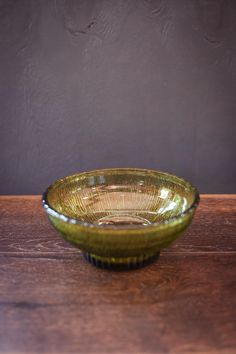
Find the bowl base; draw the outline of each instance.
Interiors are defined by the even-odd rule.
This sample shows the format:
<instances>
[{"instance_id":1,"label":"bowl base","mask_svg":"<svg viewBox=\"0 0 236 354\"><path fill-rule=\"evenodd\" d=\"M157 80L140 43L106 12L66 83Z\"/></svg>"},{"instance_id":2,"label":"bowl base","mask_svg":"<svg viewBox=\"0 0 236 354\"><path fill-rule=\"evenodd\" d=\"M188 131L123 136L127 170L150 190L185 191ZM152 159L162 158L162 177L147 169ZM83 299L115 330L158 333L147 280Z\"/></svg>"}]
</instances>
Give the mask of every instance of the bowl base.
<instances>
[{"instance_id":1,"label":"bowl base","mask_svg":"<svg viewBox=\"0 0 236 354\"><path fill-rule=\"evenodd\" d=\"M84 253L84 256L87 261L93 265L100 268L114 270L130 270L140 268L145 266L151 263L159 258L160 251L156 253L151 255L147 255L136 257L124 257L120 258L106 257L102 257L92 254L88 253Z\"/></svg>"},{"instance_id":2,"label":"bowl base","mask_svg":"<svg viewBox=\"0 0 236 354\"><path fill-rule=\"evenodd\" d=\"M147 225L151 223L146 219L140 216L127 214L123 213L117 213L113 215L110 215L110 214L106 216L101 218L97 221L98 225L106 225L125 226L132 226Z\"/></svg>"}]
</instances>

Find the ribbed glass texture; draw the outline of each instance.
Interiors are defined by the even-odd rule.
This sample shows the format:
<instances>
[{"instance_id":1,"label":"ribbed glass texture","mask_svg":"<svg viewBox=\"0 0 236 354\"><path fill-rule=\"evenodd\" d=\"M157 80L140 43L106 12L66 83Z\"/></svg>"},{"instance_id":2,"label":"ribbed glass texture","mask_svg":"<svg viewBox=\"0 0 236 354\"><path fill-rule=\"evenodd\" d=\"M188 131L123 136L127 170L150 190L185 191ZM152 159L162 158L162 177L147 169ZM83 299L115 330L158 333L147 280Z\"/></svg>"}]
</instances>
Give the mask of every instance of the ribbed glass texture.
<instances>
[{"instance_id":1,"label":"ribbed glass texture","mask_svg":"<svg viewBox=\"0 0 236 354\"><path fill-rule=\"evenodd\" d=\"M88 260L97 265L104 267L132 268L143 264L150 259L154 259L161 249L167 246L179 236L190 223L199 200L198 191L188 182L176 176L162 172L138 169L107 169L78 174L57 181L44 193L43 204L49 218L55 228L62 234L64 238L84 251Z\"/></svg>"}]
</instances>

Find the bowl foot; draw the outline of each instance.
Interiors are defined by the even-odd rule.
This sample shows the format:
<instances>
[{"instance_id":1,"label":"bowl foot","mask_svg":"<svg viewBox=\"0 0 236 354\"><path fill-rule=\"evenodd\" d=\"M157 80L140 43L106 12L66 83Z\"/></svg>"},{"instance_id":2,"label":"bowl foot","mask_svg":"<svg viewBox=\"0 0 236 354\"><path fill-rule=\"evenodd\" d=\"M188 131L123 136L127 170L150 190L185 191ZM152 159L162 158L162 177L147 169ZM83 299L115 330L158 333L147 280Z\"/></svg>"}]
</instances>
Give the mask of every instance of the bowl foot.
<instances>
[{"instance_id":1,"label":"bowl foot","mask_svg":"<svg viewBox=\"0 0 236 354\"><path fill-rule=\"evenodd\" d=\"M112 258L114 257L103 257L97 256L93 254L88 253L84 253L84 256L87 261L97 267L105 269L116 270L130 270L140 268L145 266L151 263L155 260L159 258L159 256L160 252L154 254L136 257Z\"/></svg>"}]
</instances>

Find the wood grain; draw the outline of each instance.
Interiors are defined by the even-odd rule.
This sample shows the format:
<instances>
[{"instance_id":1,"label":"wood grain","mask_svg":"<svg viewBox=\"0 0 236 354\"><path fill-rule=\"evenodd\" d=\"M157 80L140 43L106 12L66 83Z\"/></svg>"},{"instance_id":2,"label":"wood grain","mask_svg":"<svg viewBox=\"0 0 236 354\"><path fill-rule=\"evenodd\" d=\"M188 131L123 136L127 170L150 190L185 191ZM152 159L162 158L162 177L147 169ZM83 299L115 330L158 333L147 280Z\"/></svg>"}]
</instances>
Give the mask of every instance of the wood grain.
<instances>
[{"instance_id":1,"label":"wood grain","mask_svg":"<svg viewBox=\"0 0 236 354\"><path fill-rule=\"evenodd\" d=\"M33 257L54 256L66 257L72 254L78 254L78 250L72 247L63 240L47 221L47 218L41 206L41 196L3 196L0 198L1 222L1 244L0 253L8 254L8 256L22 256L27 255ZM212 252L235 251L236 247L235 227L236 221L236 201L235 196L228 195L224 196L202 196L201 203L194 221L190 228L186 231L185 236L165 252L194 252Z\"/></svg>"},{"instance_id":2,"label":"wood grain","mask_svg":"<svg viewBox=\"0 0 236 354\"><path fill-rule=\"evenodd\" d=\"M142 269L130 272L114 272L98 269L86 263L80 252L63 241L50 225L41 207L40 196L0 196L0 353L9 353L151 353L235 353L236 347L236 293L236 256L236 196L214 196L208 195L202 197L199 209L192 225L183 238L162 253L159 261Z\"/></svg>"}]
</instances>

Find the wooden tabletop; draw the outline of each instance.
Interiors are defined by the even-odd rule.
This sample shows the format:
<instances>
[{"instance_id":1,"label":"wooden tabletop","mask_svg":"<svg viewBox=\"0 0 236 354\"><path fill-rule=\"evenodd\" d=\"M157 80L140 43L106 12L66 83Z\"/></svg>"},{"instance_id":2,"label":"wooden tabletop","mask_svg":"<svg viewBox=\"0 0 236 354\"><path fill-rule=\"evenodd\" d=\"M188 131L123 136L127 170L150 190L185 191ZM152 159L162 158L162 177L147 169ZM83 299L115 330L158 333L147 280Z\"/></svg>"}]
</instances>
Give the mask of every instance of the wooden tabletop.
<instances>
[{"instance_id":1,"label":"wooden tabletop","mask_svg":"<svg viewBox=\"0 0 236 354\"><path fill-rule=\"evenodd\" d=\"M41 206L40 196L0 196L0 353L7 353L145 353L236 353L236 195L203 195L194 221L183 237L172 246L162 252L158 261L142 269L126 272L115 272L98 269L87 263L79 251L68 244L59 236L49 223Z\"/></svg>"}]
</instances>

